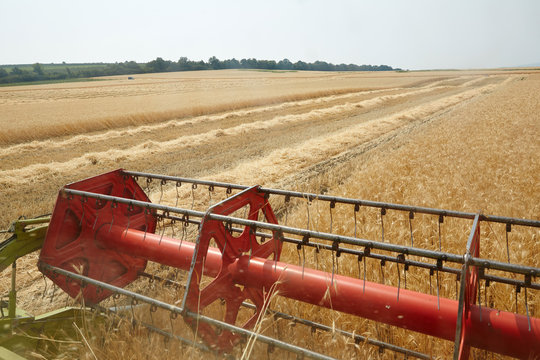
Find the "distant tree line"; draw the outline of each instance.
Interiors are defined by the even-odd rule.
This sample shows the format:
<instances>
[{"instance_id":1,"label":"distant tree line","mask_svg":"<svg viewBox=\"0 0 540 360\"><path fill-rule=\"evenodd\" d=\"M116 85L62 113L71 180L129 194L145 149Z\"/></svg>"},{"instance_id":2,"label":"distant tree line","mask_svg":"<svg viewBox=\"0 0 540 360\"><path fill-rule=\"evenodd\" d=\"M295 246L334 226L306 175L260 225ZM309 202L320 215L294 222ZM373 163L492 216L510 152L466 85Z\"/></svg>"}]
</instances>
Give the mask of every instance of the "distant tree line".
<instances>
[{"instance_id":1,"label":"distant tree line","mask_svg":"<svg viewBox=\"0 0 540 360\"><path fill-rule=\"evenodd\" d=\"M296 71L308 70L313 71L386 71L399 70L386 65L375 65L335 64L319 61L308 63L302 61L292 62L285 58L277 62L273 60L258 60L253 58L240 60L234 59L220 60L214 56L206 61L192 61L185 57L181 57L177 62L169 61L159 57L147 63L137 63L133 61L106 64L102 63L94 64L56 64L44 65L37 63L30 66L26 65L16 66L0 66L0 84L7 83L43 81L51 81L104 76L134 74L182 71L212 70L225 69L250 69Z\"/></svg>"},{"instance_id":2,"label":"distant tree line","mask_svg":"<svg viewBox=\"0 0 540 360\"><path fill-rule=\"evenodd\" d=\"M321 61L316 61L312 63L308 63L301 61L293 63L286 58L277 62L273 60L258 60L253 58L237 60L236 58L221 61L213 55L207 62L201 61L192 61L185 57L181 57L177 62L168 61L158 57L145 65L147 69L151 69L154 72L181 71L204 70L233 69L253 69L276 70L297 70L320 71L387 71L398 70L386 65L367 65L341 64L337 65Z\"/></svg>"}]
</instances>

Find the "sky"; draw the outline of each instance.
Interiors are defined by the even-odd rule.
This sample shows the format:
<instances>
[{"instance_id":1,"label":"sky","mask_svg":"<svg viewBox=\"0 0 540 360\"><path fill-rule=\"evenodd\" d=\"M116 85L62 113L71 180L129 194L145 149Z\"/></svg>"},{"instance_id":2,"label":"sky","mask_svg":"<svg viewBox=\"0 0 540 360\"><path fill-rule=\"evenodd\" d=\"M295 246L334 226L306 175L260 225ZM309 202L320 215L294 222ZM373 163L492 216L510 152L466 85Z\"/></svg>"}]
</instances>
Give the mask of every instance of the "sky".
<instances>
[{"instance_id":1,"label":"sky","mask_svg":"<svg viewBox=\"0 0 540 360\"><path fill-rule=\"evenodd\" d=\"M0 64L116 62L130 61L147 62L158 57L175 61L182 57L205 61L213 55L220 59L247 58L312 62L318 60L334 63L385 65L407 69L456 69L504 67L540 64L540 0L370 0L287 0L226 0L183 1L166 0L141 1L101 0L86 1L72 0L0 0Z\"/></svg>"}]
</instances>

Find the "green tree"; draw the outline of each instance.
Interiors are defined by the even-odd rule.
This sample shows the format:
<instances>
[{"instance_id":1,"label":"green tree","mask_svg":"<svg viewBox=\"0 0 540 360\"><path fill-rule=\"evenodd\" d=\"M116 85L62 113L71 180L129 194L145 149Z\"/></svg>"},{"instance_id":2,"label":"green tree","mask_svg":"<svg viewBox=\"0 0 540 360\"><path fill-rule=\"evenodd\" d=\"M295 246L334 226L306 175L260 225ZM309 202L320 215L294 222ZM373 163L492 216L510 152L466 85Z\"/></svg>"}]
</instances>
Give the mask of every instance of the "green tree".
<instances>
[{"instance_id":1,"label":"green tree","mask_svg":"<svg viewBox=\"0 0 540 360\"><path fill-rule=\"evenodd\" d=\"M285 70L289 70L293 69L293 64L286 58L278 62L277 67L278 69Z\"/></svg>"},{"instance_id":2,"label":"green tree","mask_svg":"<svg viewBox=\"0 0 540 360\"><path fill-rule=\"evenodd\" d=\"M8 75L8 73L4 68L0 68L0 78L7 77Z\"/></svg>"},{"instance_id":3,"label":"green tree","mask_svg":"<svg viewBox=\"0 0 540 360\"><path fill-rule=\"evenodd\" d=\"M225 60L222 63L223 68L230 69L237 69L241 67L240 62L234 58L233 59Z\"/></svg>"},{"instance_id":4,"label":"green tree","mask_svg":"<svg viewBox=\"0 0 540 360\"><path fill-rule=\"evenodd\" d=\"M222 68L220 60L214 56L213 55L210 59L209 57L208 63L211 69L215 69L214 70Z\"/></svg>"},{"instance_id":5,"label":"green tree","mask_svg":"<svg viewBox=\"0 0 540 360\"><path fill-rule=\"evenodd\" d=\"M45 74L44 73L42 66L40 65L42 64L37 63L33 64L33 71L37 74L41 76Z\"/></svg>"},{"instance_id":6,"label":"green tree","mask_svg":"<svg viewBox=\"0 0 540 360\"><path fill-rule=\"evenodd\" d=\"M163 72L166 70L170 63L170 61L166 61L162 58L161 57L157 57L156 59L151 61L146 65L150 72Z\"/></svg>"},{"instance_id":7,"label":"green tree","mask_svg":"<svg viewBox=\"0 0 540 360\"><path fill-rule=\"evenodd\" d=\"M177 63L178 67L179 70L182 71L190 70L191 68L191 61L186 57L180 57Z\"/></svg>"},{"instance_id":8,"label":"green tree","mask_svg":"<svg viewBox=\"0 0 540 360\"><path fill-rule=\"evenodd\" d=\"M298 70L308 70L308 64L302 61L298 61L293 65L293 69Z\"/></svg>"}]
</instances>

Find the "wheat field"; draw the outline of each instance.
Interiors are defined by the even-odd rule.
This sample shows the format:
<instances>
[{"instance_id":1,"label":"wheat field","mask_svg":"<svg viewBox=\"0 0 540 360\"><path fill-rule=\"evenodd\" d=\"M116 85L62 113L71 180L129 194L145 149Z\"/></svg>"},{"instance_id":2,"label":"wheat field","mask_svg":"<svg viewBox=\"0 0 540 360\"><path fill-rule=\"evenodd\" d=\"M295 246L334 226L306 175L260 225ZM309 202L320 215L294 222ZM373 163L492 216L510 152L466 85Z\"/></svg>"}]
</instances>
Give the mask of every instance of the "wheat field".
<instances>
[{"instance_id":1,"label":"wheat field","mask_svg":"<svg viewBox=\"0 0 540 360\"><path fill-rule=\"evenodd\" d=\"M115 76L98 82L0 88L0 196L2 206L0 229L22 215L29 217L51 212L58 189L68 183L117 168L342 196L504 216L540 219L540 74L535 71L432 71L426 72L350 73L219 71L139 75L133 80ZM82 342L65 350L64 357L123 359L200 358L208 355L193 348L152 336L126 322L111 322L108 327L88 330L89 346ZM272 299L271 308L426 353L436 358L448 358L453 351L451 343L277 297ZM262 320L261 332L339 358L391 358L395 355L332 333L317 332L268 317ZM66 305L66 296L52 296L36 266L37 253L18 260L19 307L36 314ZM539 267L539 232L515 230L510 246L513 262ZM329 231L328 208L316 201L310 205L310 220L306 225L307 209L301 202L287 211L287 225ZM470 224L460 221L445 223L443 250L463 254ZM482 228L482 256L504 261L504 228ZM152 201L189 206L193 203L189 190L150 188ZM495 308L514 311L513 289L493 286L486 295ZM129 288L175 303L182 294L141 280ZM388 240L405 244L409 223L395 214L388 214ZM434 219L418 217L415 235L421 247L433 248ZM332 232L351 235L351 210L338 205L333 213ZM180 318L172 324L167 313L157 312L150 321L193 340L193 335ZM367 211L361 214L359 230L363 238L378 240L380 236L376 215ZM369 265L369 279L396 285L395 267L381 271L375 263ZM265 346L255 344L251 358L279 358L293 356L278 350L268 354ZM408 288L429 293L423 273L411 271ZM305 266L331 269L333 257L308 255ZM357 276L356 259L340 258L340 274ZM441 278L441 295L455 297L455 279ZM296 264L300 261L295 247L285 245L282 260ZM528 307L533 316L539 317L538 293L529 292ZM212 200L202 189L196 198L195 206L204 210ZM0 274L0 295L5 296L9 290L9 270ZM149 269L169 278L173 271L150 263ZM137 318L149 321L147 309L137 309ZM474 351L471 357L481 359L487 356L483 351ZM522 293L518 313L525 312ZM223 310L212 309L211 315L219 316ZM174 277L181 281L184 275L174 272ZM243 347L234 356L242 357Z\"/></svg>"}]
</instances>

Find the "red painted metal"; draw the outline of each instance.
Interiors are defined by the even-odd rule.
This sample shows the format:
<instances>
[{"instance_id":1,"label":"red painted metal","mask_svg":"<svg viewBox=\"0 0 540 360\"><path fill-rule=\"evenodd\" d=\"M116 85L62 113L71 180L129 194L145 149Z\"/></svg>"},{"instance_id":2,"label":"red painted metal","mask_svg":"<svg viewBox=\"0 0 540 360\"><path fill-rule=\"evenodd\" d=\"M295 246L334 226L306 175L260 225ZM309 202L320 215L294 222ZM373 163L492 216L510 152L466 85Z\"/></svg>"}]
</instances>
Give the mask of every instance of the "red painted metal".
<instances>
[{"instance_id":1,"label":"red painted metal","mask_svg":"<svg viewBox=\"0 0 540 360\"><path fill-rule=\"evenodd\" d=\"M251 288L263 289L266 293L279 279L278 291L281 296L388 324L448 340L454 340L458 309L458 301L440 297L440 310L437 309L437 297L400 288L399 302L397 298L397 288L367 281L364 286L364 280L334 274L334 282L332 286L332 274L277 261L243 255L227 267L234 283ZM519 358L533 358L540 355L540 319L531 318L531 331L528 331L527 317L509 312L471 305L464 327L467 329L469 346ZM148 233L145 238L144 232L113 227L111 234L115 241L104 240L104 245L134 256L144 256L146 259L188 271L195 244L179 240ZM222 269L220 249L209 248L203 273L212 277Z\"/></svg>"},{"instance_id":2,"label":"red painted metal","mask_svg":"<svg viewBox=\"0 0 540 360\"><path fill-rule=\"evenodd\" d=\"M467 266L465 283L464 306L464 310L461 316L462 324L465 324L471 315L472 317L471 308L475 303L476 305L478 284L478 268L475 266ZM459 341L458 360L466 360L469 358L470 350L470 345L469 341L470 333L470 327L462 326ZM470 250L470 256L476 257L480 257L480 224L475 220L476 227L474 229L474 233L472 237L469 252Z\"/></svg>"},{"instance_id":3,"label":"red painted metal","mask_svg":"<svg viewBox=\"0 0 540 360\"><path fill-rule=\"evenodd\" d=\"M60 192L40 261L72 271L79 264L84 275L119 286L124 286L135 279L148 260L188 270L197 249L192 278L188 288L187 307L193 311L200 311L221 297L227 304L225 320L235 324L240 303L249 298L257 307L257 312L242 325L248 328L252 326L271 288L276 285L281 296L324 307L448 340L454 341L458 312L458 301L440 298L440 309L437 308L438 297L402 289L397 299L397 288L297 266L278 261L281 248L277 233L270 241L264 243L255 238L255 229L247 227L240 236L233 236L225 223L204 218L200 229L198 249L195 244L154 234L155 226L154 215L119 204L105 204L68 198ZM525 316L474 305L476 271L472 267L468 277L468 297L464 325L463 348L471 346L514 357L525 358L540 356L540 319L531 318L531 331ZM67 186L76 189L148 201L147 197L133 180L117 171ZM278 223L265 197L253 187L214 207L212 211L217 214L229 215L247 206L249 219L257 220L261 212L269 223ZM232 334L218 331L199 322L198 332L210 345L223 349L229 349L238 339ZM81 290L86 302L96 303L110 295L88 286ZM74 298L79 292L79 285L59 276L52 279ZM208 286L201 288L203 274L215 278ZM479 247L473 244L472 254L478 255ZM213 239L218 248L209 247Z\"/></svg>"},{"instance_id":4,"label":"red painted metal","mask_svg":"<svg viewBox=\"0 0 540 360\"><path fill-rule=\"evenodd\" d=\"M146 263L145 259L98 247L94 242L95 232L100 231L109 231L113 225L155 232L155 219L143 209L122 204L99 201L92 199L72 199L60 190L40 256L40 261L105 282L122 287L137 279L139 272L145 269ZM112 172L67 185L66 188L81 190L102 194L149 202L148 198L144 192L132 178L123 176L120 169ZM86 303L96 304L112 294L92 286L88 286L81 290ZM77 297L81 291L78 283L66 280L65 276L57 276L52 280L70 296Z\"/></svg>"},{"instance_id":5,"label":"red painted metal","mask_svg":"<svg viewBox=\"0 0 540 360\"><path fill-rule=\"evenodd\" d=\"M223 222L209 219L205 217L202 222L198 240L198 245L192 275L187 288L186 306L189 310L199 313L217 300L225 301L226 309L224 321L236 325L238 313L243 301L250 300L255 306L255 311L244 323L237 325L249 329L253 328L263 309L265 301L268 295L261 287L247 287L241 288L235 283L229 266L244 254L249 253L249 256L265 259L271 256L277 261L281 251L281 243L275 233L271 239L263 243L258 241L255 235L256 230L245 226L242 233L237 236L227 229ZM277 220L264 194L259 192L257 187L252 187L212 207L209 212L222 215L230 215L245 208L248 220L258 220L262 215L266 222L277 224ZM219 331L207 323L197 323L193 318L186 318L186 322L193 327L210 347L216 347L224 351L229 351L240 339L239 335L235 335L228 331ZM215 279L202 289L201 280L204 274L205 264L208 260L209 247L212 240L216 243L221 254L221 267Z\"/></svg>"},{"instance_id":6,"label":"red painted metal","mask_svg":"<svg viewBox=\"0 0 540 360\"><path fill-rule=\"evenodd\" d=\"M111 250L132 256L146 259L150 261L177 268L182 270L189 271L192 258L194 253L195 245L193 242L179 240L165 236L161 237L159 234L147 233L144 232L117 226L113 226L110 231L104 228L96 232L95 242L98 247ZM217 248L212 247L208 249L204 272L205 275L211 277L217 277L221 269L221 251Z\"/></svg>"}]
</instances>

